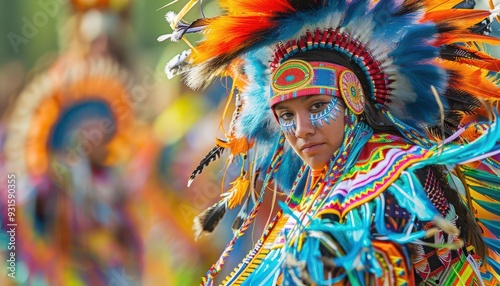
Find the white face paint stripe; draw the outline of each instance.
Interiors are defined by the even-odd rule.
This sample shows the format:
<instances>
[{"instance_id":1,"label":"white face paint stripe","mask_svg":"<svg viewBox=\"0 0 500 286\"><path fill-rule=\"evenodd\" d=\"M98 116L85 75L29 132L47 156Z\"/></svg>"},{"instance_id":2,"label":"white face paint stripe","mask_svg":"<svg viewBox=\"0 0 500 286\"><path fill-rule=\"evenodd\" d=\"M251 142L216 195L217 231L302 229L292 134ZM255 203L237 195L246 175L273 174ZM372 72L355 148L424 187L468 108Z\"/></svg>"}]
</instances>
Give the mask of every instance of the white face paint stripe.
<instances>
[{"instance_id":1,"label":"white face paint stripe","mask_svg":"<svg viewBox=\"0 0 500 286\"><path fill-rule=\"evenodd\" d=\"M292 135L294 135L296 130L296 127L295 120L293 119L289 121L284 121L283 119L279 118L279 122L282 130L285 134Z\"/></svg>"},{"instance_id":2,"label":"white face paint stripe","mask_svg":"<svg viewBox=\"0 0 500 286\"><path fill-rule=\"evenodd\" d=\"M314 114L310 114L309 117L311 123L315 128L324 127L323 123L330 124L330 119L335 121L342 112L339 107L338 101L339 99L334 96L325 109L318 113ZM279 118L279 122L282 130L285 134L294 135L296 130L296 124L294 119L288 121L282 120L284 119Z\"/></svg>"},{"instance_id":3,"label":"white face paint stripe","mask_svg":"<svg viewBox=\"0 0 500 286\"><path fill-rule=\"evenodd\" d=\"M323 127L323 122L327 124L329 124L329 120L331 119L336 120L341 112L341 111L338 106L338 98L334 96L325 109L318 113L314 114L310 114L310 119L311 123L316 127L314 128Z\"/></svg>"}]
</instances>

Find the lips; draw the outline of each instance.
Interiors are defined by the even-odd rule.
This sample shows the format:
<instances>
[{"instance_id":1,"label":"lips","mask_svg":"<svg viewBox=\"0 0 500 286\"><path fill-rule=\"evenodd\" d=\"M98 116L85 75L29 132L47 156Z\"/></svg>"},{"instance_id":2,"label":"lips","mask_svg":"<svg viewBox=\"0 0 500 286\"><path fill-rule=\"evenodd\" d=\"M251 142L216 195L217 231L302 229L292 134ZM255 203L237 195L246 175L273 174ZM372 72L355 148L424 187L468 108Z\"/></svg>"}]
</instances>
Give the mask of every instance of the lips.
<instances>
[{"instance_id":1,"label":"lips","mask_svg":"<svg viewBox=\"0 0 500 286\"><path fill-rule=\"evenodd\" d=\"M305 144L300 147L300 149L302 153L311 153L315 151L320 148L320 147L324 145L324 143L318 142L312 142Z\"/></svg>"}]
</instances>

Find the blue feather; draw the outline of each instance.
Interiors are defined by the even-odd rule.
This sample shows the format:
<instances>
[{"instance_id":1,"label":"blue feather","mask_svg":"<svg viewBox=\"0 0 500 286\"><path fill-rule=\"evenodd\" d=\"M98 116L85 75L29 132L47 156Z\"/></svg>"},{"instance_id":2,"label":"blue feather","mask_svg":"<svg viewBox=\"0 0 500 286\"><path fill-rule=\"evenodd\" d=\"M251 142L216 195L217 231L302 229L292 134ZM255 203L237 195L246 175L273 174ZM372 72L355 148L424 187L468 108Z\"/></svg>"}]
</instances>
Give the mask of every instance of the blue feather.
<instances>
[{"instance_id":1,"label":"blue feather","mask_svg":"<svg viewBox=\"0 0 500 286\"><path fill-rule=\"evenodd\" d=\"M489 212L495 215L500 216L500 211L499 204L497 203L490 202L479 200L473 200L477 203L483 208Z\"/></svg>"},{"instance_id":2,"label":"blue feather","mask_svg":"<svg viewBox=\"0 0 500 286\"><path fill-rule=\"evenodd\" d=\"M489 257L488 258L488 265L492 267L496 273L500 273L500 263L493 259Z\"/></svg>"},{"instance_id":3,"label":"blue feather","mask_svg":"<svg viewBox=\"0 0 500 286\"><path fill-rule=\"evenodd\" d=\"M500 221L488 220L486 220L480 219L480 222L490 231L497 236L500 236Z\"/></svg>"},{"instance_id":4,"label":"blue feather","mask_svg":"<svg viewBox=\"0 0 500 286\"><path fill-rule=\"evenodd\" d=\"M344 23L347 24L354 20L365 16L367 12L367 8L368 2L367 0L352 0L348 5L347 10L346 8L344 19Z\"/></svg>"},{"instance_id":5,"label":"blue feather","mask_svg":"<svg viewBox=\"0 0 500 286\"><path fill-rule=\"evenodd\" d=\"M487 196L487 197L491 198L496 201L500 201L500 190L496 189L489 188L476 186L473 186L472 189L483 195Z\"/></svg>"},{"instance_id":6,"label":"blue feather","mask_svg":"<svg viewBox=\"0 0 500 286\"><path fill-rule=\"evenodd\" d=\"M484 238L483 239L484 241L489 248L499 254L500 254L500 241L498 239Z\"/></svg>"}]
</instances>

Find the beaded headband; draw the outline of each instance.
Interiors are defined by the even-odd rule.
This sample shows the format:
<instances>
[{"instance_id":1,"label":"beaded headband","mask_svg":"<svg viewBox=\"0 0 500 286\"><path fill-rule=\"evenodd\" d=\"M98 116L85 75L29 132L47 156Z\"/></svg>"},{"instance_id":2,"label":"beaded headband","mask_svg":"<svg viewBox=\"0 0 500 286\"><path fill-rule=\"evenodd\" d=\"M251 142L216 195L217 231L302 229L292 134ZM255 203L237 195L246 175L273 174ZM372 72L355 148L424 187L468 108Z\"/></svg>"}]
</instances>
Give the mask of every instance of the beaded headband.
<instances>
[{"instance_id":1,"label":"beaded headband","mask_svg":"<svg viewBox=\"0 0 500 286\"><path fill-rule=\"evenodd\" d=\"M325 94L343 98L348 108L352 110L355 114L361 114L364 109L365 100L362 86L358 78L352 71L345 67L337 64L326 62L309 62L294 59L286 61L273 72L271 82L271 93L270 106L272 107L278 103L291 99L311 95Z\"/></svg>"}]
</instances>

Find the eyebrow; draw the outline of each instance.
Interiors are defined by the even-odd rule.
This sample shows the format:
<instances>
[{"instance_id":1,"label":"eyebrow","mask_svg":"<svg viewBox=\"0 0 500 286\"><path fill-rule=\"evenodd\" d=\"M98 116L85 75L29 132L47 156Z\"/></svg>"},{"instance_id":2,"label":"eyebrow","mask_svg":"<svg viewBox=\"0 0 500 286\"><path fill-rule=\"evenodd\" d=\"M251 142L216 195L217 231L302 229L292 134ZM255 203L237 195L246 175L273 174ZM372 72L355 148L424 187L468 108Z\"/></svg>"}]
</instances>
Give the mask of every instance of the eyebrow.
<instances>
[{"instance_id":1,"label":"eyebrow","mask_svg":"<svg viewBox=\"0 0 500 286\"><path fill-rule=\"evenodd\" d=\"M280 105L280 103L278 103L274 109L275 110L279 110L286 109L289 108L285 105ZM305 96L300 99L300 102L304 102L306 101L313 96L318 96L315 94L311 95L309 95ZM283 102L285 102L284 100Z\"/></svg>"}]
</instances>

